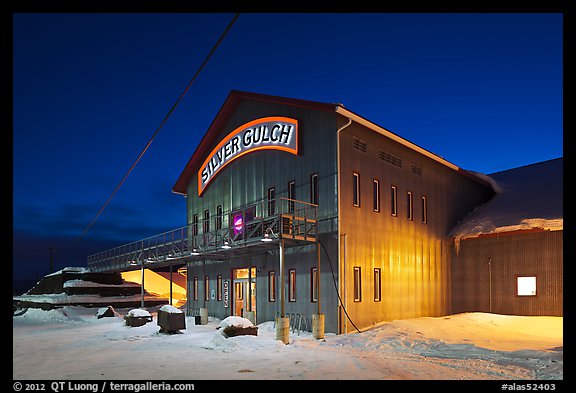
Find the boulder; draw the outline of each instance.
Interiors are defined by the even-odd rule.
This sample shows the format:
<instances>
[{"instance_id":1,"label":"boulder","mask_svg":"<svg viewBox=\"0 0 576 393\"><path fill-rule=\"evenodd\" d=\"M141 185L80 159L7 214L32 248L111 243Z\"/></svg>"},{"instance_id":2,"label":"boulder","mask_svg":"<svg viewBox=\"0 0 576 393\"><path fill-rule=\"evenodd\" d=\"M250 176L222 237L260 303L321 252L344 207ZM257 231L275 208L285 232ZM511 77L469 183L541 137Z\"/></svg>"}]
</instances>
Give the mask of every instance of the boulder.
<instances>
[{"instance_id":1,"label":"boulder","mask_svg":"<svg viewBox=\"0 0 576 393\"><path fill-rule=\"evenodd\" d=\"M157 319L157 323L160 328L160 333L178 333L182 329L186 329L185 319L185 315L182 310L179 309L170 305L164 305L158 310Z\"/></svg>"},{"instance_id":2,"label":"boulder","mask_svg":"<svg viewBox=\"0 0 576 393\"><path fill-rule=\"evenodd\" d=\"M116 315L114 310L112 306L106 306L108 307L99 308L96 314L97 318L100 319L106 317L113 317Z\"/></svg>"},{"instance_id":3,"label":"boulder","mask_svg":"<svg viewBox=\"0 0 576 393\"><path fill-rule=\"evenodd\" d=\"M140 309L134 309L129 311L129 313L124 317L126 325L132 327L137 327L145 325L147 323L152 321L152 316L148 311Z\"/></svg>"}]
</instances>

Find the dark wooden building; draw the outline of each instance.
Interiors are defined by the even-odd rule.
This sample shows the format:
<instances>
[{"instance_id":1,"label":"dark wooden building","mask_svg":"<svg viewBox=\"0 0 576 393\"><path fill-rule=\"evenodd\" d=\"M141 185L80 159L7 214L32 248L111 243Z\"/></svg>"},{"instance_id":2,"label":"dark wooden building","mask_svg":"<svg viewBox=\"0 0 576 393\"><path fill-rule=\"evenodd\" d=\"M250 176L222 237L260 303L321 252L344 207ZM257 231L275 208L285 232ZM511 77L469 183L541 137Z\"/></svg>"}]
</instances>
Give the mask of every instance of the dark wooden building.
<instances>
[{"instance_id":1,"label":"dark wooden building","mask_svg":"<svg viewBox=\"0 0 576 393\"><path fill-rule=\"evenodd\" d=\"M563 316L563 158L552 160L489 175L497 184L498 193L493 199L466 217L451 233L453 238L452 257L452 313L475 311L519 315Z\"/></svg>"}]
</instances>

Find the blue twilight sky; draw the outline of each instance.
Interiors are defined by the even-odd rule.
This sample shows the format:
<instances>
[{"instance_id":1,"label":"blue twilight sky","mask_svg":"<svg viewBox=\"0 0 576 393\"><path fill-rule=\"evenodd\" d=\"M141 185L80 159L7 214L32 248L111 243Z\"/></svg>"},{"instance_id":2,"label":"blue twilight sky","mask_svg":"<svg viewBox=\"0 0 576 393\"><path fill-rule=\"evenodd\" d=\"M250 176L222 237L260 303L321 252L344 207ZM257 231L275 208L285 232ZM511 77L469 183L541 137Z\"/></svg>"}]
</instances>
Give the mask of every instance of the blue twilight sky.
<instances>
[{"instance_id":1,"label":"blue twilight sky","mask_svg":"<svg viewBox=\"0 0 576 393\"><path fill-rule=\"evenodd\" d=\"M54 248L54 267L85 266L88 254L186 225L185 199L170 190L231 89L326 102L341 102L349 109L466 169L489 173L563 156L562 98L562 14L547 13L389 14L241 14L230 32L120 191L83 239L75 242L122 178L234 15L230 14L13 14L13 278L33 279L49 272L49 246Z\"/></svg>"}]
</instances>

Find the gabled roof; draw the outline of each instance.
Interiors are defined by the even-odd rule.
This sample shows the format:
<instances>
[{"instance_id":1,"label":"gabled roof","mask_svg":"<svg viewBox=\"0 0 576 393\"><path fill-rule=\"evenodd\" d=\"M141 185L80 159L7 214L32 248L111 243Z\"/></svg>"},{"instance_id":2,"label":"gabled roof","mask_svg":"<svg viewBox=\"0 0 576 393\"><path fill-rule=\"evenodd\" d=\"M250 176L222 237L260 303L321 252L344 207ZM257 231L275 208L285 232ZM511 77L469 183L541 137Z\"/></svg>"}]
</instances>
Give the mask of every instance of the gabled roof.
<instances>
[{"instance_id":1,"label":"gabled roof","mask_svg":"<svg viewBox=\"0 0 576 393\"><path fill-rule=\"evenodd\" d=\"M259 101L271 103L276 103L290 106L301 107L321 111L334 112L337 104L333 104L281 97L241 91L236 90L232 90L214 119L180 176L173 187L173 192L186 195L188 184L204 160L206 155L209 153L215 139L232 114L243 100Z\"/></svg>"},{"instance_id":2,"label":"gabled roof","mask_svg":"<svg viewBox=\"0 0 576 393\"><path fill-rule=\"evenodd\" d=\"M470 213L458 224L451 230L450 235L457 240L491 234L527 230L563 230L563 157L491 174L489 176L496 185L496 194L493 198Z\"/></svg>"},{"instance_id":3,"label":"gabled roof","mask_svg":"<svg viewBox=\"0 0 576 393\"><path fill-rule=\"evenodd\" d=\"M471 179L488 187L491 187L484 179L458 167L439 156L362 117L347 109L341 104L333 103L325 103L313 101L268 95L256 93L232 90L219 111L190 159L172 189L174 193L186 195L188 185L196 172L205 159L221 130L241 102L245 100L266 102L305 108L318 111L333 112L360 124L430 158Z\"/></svg>"}]
</instances>

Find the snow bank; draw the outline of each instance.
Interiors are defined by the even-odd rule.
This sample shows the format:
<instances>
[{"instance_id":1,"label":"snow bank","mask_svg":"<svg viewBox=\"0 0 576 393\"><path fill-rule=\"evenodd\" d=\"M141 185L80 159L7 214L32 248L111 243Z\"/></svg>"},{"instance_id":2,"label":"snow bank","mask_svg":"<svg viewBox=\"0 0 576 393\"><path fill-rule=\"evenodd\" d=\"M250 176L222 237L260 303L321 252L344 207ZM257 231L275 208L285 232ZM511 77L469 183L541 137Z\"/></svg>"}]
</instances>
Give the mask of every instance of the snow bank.
<instances>
[{"instance_id":1,"label":"snow bank","mask_svg":"<svg viewBox=\"0 0 576 393\"><path fill-rule=\"evenodd\" d=\"M389 322L361 333L339 335L327 334L324 340L315 340L308 331L290 335L290 345L285 345L275 338L274 322L259 323L259 336L238 336L227 339L214 329L219 320L211 317L208 325L192 325L180 335L162 335L155 324L149 323L137 329L128 329L116 318L94 319L93 309L81 307L66 307L62 309L47 311L32 309L20 316L13 316L13 379L85 379L105 380L228 379L312 380L316 379L381 380L391 379L448 380L473 379L524 380L563 379L563 317L526 317L481 313L467 313L443 317L416 318ZM160 367L150 367L151 358ZM81 323L74 323L73 318L80 319ZM125 314L129 309L121 309L120 313Z\"/></svg>"},{"instance_id":2,"label":"snow bank","mask_svg":"<svg viewBox=\"0 0 576 393\"><path fill-rule=\"evenodd\" d=\"M84 273L88 273L91 271L87 268L83 267L66 267L62 269L53 273L46 275L46 277L49 276L53 276L61 274L64 272L73 273L80 273L78 274Z\"/></svg>"},{"instance_id":3,"label":"snow bank","mask_svg":"<svg viewBox=\"0 0 576 393\"><path fill-rule=\"evenodd\" d=\"M66 281L63 285L64 288L77 287L139 287L140 285L136 283L130 282L125 282L119 285L111 284L103 284L90 281L76 279Z\"/></svg>"}]
</instances>

